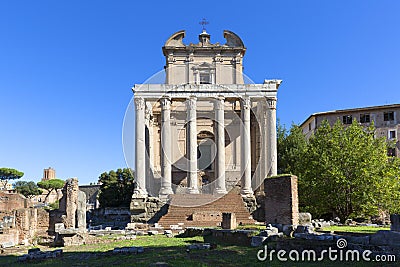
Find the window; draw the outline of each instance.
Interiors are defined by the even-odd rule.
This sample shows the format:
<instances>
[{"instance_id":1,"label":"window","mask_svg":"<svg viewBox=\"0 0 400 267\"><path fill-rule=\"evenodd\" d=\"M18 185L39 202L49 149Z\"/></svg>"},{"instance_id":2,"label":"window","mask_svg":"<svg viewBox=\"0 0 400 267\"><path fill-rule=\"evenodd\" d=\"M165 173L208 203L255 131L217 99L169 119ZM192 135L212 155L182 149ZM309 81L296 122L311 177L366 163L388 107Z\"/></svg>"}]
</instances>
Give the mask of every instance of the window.
<instances>
[{"instance_id":1,"label":"window","mask_svg":"<svg viewBox=\"0 0 400 267\"><path fill-rule=\"evenodd\" d=\"M396 137L396 131L394 130L389 130L388 134L388 138L391 139L395 139Z\"/></svg>"},{"instance_id":2,"label":"window","mask_svg":"<svg viewBox=\"0 0 400 267\"><path fill-rule=\"evenodd\" d=\"M387 152L388 156L392 157L396 157L396 148L388 148L388 154Z\"/></svg>"},{"instance_id":3,"label":"window","mask_svg":"<svg viewBox=\"0 0 400 267\"><path fill-rule=\"evenodd\" d=\"M370 114L360 114L360 123L369 123L371 122L370 118Z\"/></svg>"},{"instance_id":4,"label":"window","mask_svg":"<svg viewBox=\"0 0 400 267\"><path fill-rule=\"evenodd\" d=\"M390 112L384 112L384 121L394 121L394 112L392 111Z\"/></svg>"},{"instance_id":5,"label":"window","mask_svg":"<svg viewBox=\"0 0 400 267\"><path fill-rule=\"evenodd\" d=\"M346 115L344 116L343 117L343 124L351 124L352 122L352 116L350 115Z\"/></svg>"},{"instance_id":6,"label":"window","mask_svg":"<svg viewBox=\"0 0 400 267\"><path fill-rule=\"evenodd\" d=\"M200 73L200 84L211 84L210 73Z\"/></svg>"},{"instance_id":7,"label":"window","mask_svg":"<svg viewBox=\"0 0 400 267\"><path fill-rule=\"evenodd\" d=\"M308 126L309 131L311 131L311 127L312 129L311 124L312 123L309 123Z\"/></svg>"}]
</instances>

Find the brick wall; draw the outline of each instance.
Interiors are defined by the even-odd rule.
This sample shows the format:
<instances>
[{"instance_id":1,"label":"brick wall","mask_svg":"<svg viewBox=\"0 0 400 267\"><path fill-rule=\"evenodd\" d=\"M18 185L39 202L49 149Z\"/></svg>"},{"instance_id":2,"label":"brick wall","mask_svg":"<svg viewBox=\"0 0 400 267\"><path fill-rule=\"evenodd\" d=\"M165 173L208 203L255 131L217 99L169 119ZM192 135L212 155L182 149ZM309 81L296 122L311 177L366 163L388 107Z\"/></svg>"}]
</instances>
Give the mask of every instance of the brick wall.
<instances>
[{"instance_id":1,"label":"brick wall","mask_svg":"<svg viewBox=\"0 0 400 267\"><path fill-rule=\"evenodd\" d=\"M26 198L22 195L17 193L10 193L0 192L0 210L3 211L10 211L23 208L26 208L30 206L30 200Z\"/></svg>"},{"instance_id":2,"label":"brick wall","mask_svg":"<svg viewBox=\"0 0 400 267\"><path fill-rule=\"evenodd\" d=\"M288 175L290 176L274 177L268 178L264 180L265 202L265 219L267 224L273 223L288 224L298 224L298 200L297 177Z\"/></svg>"}]
</instances>

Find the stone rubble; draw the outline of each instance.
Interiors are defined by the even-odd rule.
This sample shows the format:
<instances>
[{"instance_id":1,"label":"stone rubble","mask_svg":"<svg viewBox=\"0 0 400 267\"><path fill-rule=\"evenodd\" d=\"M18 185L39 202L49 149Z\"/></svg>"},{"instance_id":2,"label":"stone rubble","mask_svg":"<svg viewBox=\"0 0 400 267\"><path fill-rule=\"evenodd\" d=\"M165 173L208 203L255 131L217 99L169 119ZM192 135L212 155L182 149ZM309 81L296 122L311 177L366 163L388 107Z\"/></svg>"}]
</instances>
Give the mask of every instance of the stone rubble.
<instances>
[{"instance_id":1,"label":"stone rubble","mask_svg":"<svg viewBox=\"0 0 400 267\"><path fill-rule=\"evenodd\" d=\"M115 254L139 254L144 252L144 248L142 247L137 247L134 246L130 247L117 247L113 249L112 253Z\"/></svg>"},{"instance_id":2,"label":"stone rubble","mask_svg":"<svg viewBox=\"0 0 400 267\"><path fill-rule=\"evenodd\" d=\"M28 250L28 254L25 254L17 258L18 262L24 262L32 260L39 260L55 258L61 257L63 253L63 251L62 249L58 249L51 251L40 251L40 249L38 248L33 248L35 249L30 249Z\"/></svg>"}]
</instances>

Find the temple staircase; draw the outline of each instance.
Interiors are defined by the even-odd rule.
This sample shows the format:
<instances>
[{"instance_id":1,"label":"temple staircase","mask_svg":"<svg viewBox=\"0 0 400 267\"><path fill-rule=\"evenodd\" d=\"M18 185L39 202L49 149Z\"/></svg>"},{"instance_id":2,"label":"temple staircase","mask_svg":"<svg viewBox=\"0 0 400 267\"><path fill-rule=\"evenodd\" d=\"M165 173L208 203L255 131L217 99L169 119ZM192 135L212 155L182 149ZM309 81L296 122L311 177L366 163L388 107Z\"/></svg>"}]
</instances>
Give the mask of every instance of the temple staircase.
<instances>
[{"instance_id":1,"label":"temple staircase","mask_svg":"<svg viewBox=\"0 0 400 267\"><path fill-rule=\"evenodd\" d=\"M255 221L247 210L240 194L234 191L224 195L198 194L174 194L169 196L169 205L168 212L157 221L164 229L168 229L172 225L177 225L179 224L184 227L213 227L220 226L222 221L222 213L234 213L238 224L254 224Z\"/></svg>"}]
</instances>

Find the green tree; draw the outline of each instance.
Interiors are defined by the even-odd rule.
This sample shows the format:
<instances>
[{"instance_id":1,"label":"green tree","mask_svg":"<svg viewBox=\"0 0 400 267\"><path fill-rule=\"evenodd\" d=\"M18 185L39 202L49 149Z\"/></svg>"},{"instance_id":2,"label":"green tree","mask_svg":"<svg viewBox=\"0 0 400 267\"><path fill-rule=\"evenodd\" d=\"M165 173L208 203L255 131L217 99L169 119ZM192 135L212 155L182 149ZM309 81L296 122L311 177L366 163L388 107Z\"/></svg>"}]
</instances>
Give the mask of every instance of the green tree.
<instances>
[{"instance_id":1,"label":"green tree","mask_svg":"<svg viewBox=\"0 0 400 267\"><path fill-rule=\"evenodd\" d=\"M278 173L281 174L285 173L286 174L297 174L302 168L301 164L301 160L305 154L307 147L307 142L305 137L302 132L301 128L298 126L293 124L289 132L284 126L283 126L278 123L277 132L277 139L278 161Z\"/></svg>"},{"instance_id":2,"label":"green tree","mask_svg":"<svg viewBox=\"0 0 400 267\"><path fill-rule=\"evenodd\" d=\"M135 184L134 181L134 177L132 171L127 168L122 169L118 169L117 171L110 170L112 171L102 173L99 178L99 181L101 184L99 196L99 202L101 207L129 207Z\"/></svg>"},{"instance_id":3,"label":"green tree","mask_svg":"<svg viewBox=\"0 0 400 267\"><path fill-rule=\"evenodd\" d=\"M4 181L4 187L6 188L7 185L9 180L11 180L20 179L24 174L24 173L15 169L9 168L0 168L0 180Z\"/></svg>"},{"instance_id":4,"label":"green tree","mask_svg":"<svg viewBox=\"0 0 400 267\"><path fill-rule=\"evenodd\" d=\"M377 215L379 209L389 210L396 206L394 202L395 194L398 200L399 188L399 180L400 174L397 160L391 160L387 155L387 141L383 138L374 138L375 129L373 125L365 129L354 120L350 126L344 127L342 123L338 120L332 128L326 120L320 125L315 134L309 141L305 154L299 160L297 167L299 179L299 192L301 205L318 216L325 213L333 213L343 220L352 217Z\"/></svg>"},{"instance_id":5,"label":"green tree","mask_svg":"<svg viewBox=\"0 0 400 267\"><path fill-rule=\"evenodd\" d=\"M31 198L37 195L38 195L42 194L43 190L40 189L35 182L31 181L27 182L28 181L17 181L14 185L15 188L17 192L23 195L28 198Z\"/></svg>"},{"instance_id":6,"label":"green tree","mask_svg":"<svg viewBox=\"0 0 400 267\"><path fill-rule=\"evenodd\" d=\"M37 185L41 188L47 190L48 192L45 198L44 202L47 202L48 198L51 193L51 192L55 190L57 192L58 189L62 189L64 187L65 183L66 182L60 179L49 179L51 180L46 180L38 182Z\"/></svg>"}]
</instances>

